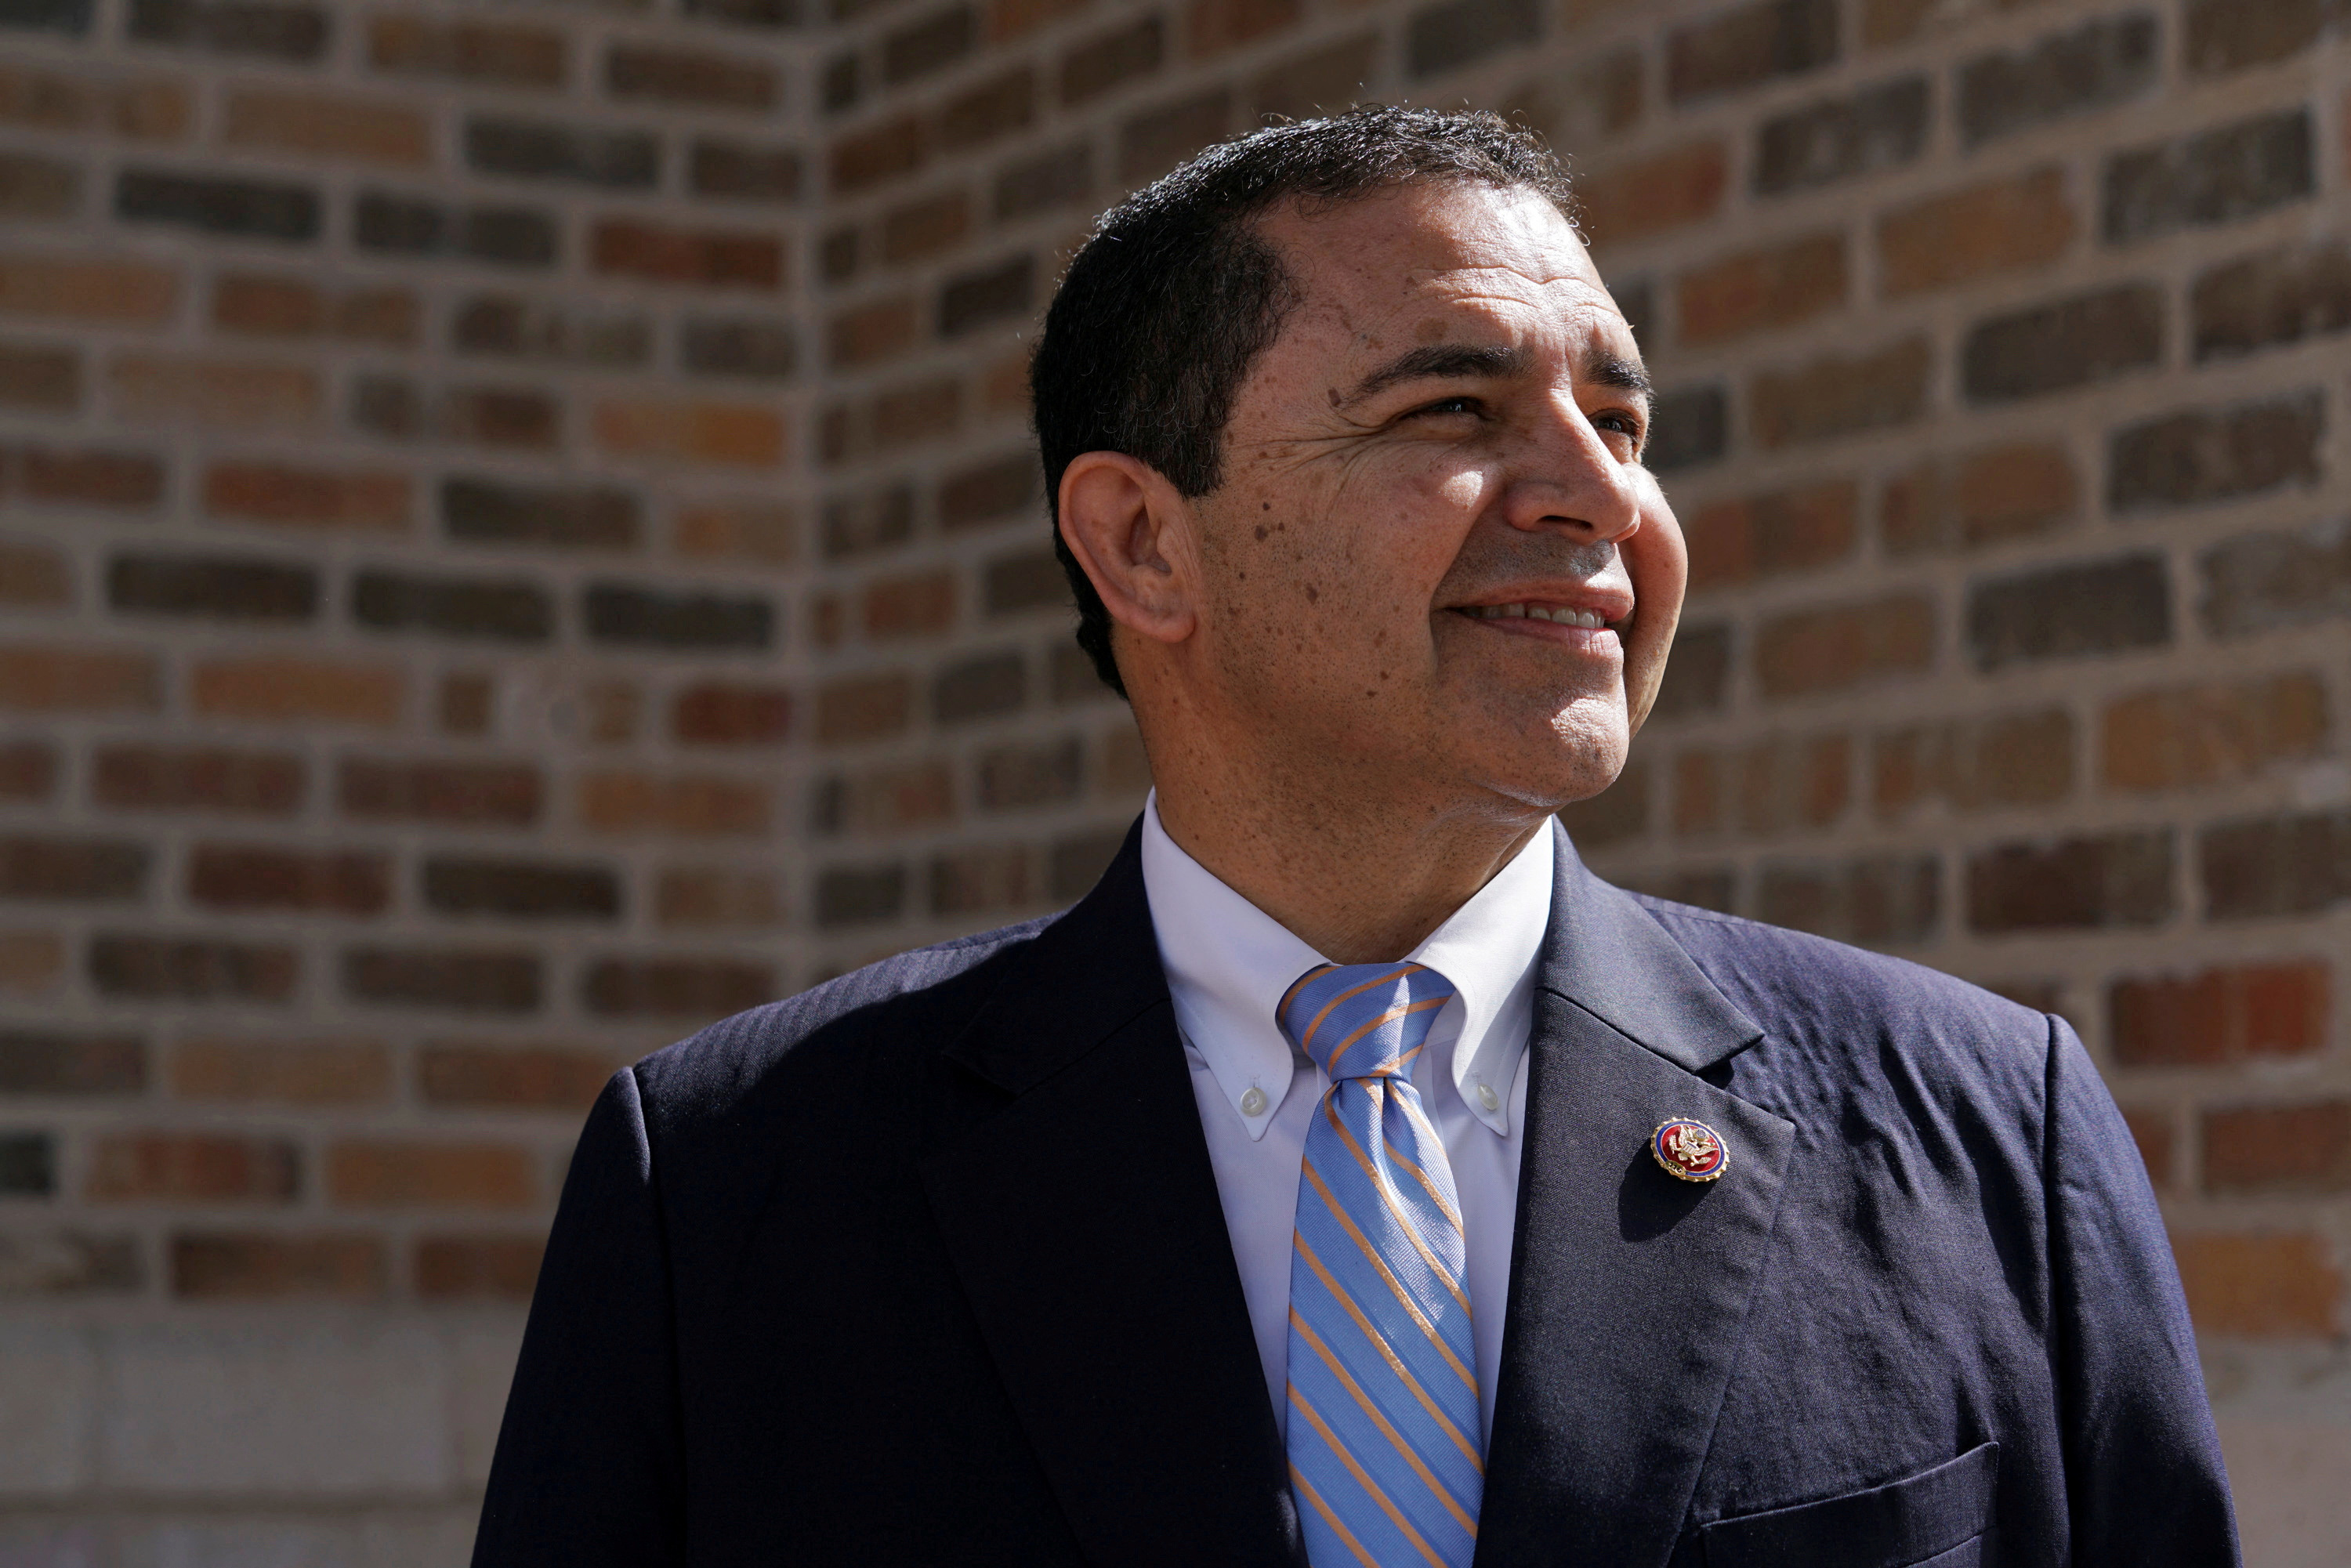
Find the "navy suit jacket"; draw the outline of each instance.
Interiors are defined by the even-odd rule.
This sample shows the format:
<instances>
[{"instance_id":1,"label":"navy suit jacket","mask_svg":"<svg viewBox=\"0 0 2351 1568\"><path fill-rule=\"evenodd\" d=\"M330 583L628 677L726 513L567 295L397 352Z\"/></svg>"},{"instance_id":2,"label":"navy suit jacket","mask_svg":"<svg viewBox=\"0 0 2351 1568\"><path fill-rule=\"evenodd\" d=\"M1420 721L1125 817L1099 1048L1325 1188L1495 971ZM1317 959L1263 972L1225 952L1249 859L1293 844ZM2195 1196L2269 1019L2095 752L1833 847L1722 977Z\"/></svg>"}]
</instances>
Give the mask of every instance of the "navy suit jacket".
<instances>
[{"instance_id":1,"label":"navy suit jacket","mask_svg":"<svg viewBox=\"0 0 2351 1568\"><path fill-rule=\"evenodd\" d=\"M1134 834L1093 893L1067 914L904 955L714 1027L614 1076L586 1124L556 1218L487 1490L475 1568L680 1564L1303 1564L1297 1516L1155 946ZM1623 893L1590 875L1564 842L1537 979L1520 1191L1478 1568L1850 1568L2233 1564L2238 1558L2226 1486L2167 1238L2131 1138L2069 1027L1934 972L1808 936ZM1670 1178L1646 1152L1652 1129L1675 1115L1710 1123L1731 1151L1726 1176L1707 1186Z\"/></svg>"}]
</instances>

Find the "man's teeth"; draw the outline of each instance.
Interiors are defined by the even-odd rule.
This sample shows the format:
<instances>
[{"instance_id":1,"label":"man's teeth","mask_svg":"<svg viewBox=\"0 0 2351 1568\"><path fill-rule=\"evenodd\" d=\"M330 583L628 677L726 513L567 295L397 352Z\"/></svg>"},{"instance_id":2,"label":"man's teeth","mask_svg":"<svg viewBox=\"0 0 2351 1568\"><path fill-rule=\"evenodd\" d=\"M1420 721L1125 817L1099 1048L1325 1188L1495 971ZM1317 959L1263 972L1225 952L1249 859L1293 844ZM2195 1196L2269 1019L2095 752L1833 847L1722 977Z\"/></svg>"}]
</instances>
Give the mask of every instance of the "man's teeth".
<instances>
[{"instance_id":1,"label":"man's teeth","mask_svg":"<svg viewBox=\"0 0 2351 1568\"><path fill-rule=\"evenodd\" d=\"M1483 619L1531 618L1584 629L1601 629L1606 624L1602 616L1596 612L1563 607L1549 607L1525 602L1470 607L1470 613Z\"/></svg>"}]
</instances>

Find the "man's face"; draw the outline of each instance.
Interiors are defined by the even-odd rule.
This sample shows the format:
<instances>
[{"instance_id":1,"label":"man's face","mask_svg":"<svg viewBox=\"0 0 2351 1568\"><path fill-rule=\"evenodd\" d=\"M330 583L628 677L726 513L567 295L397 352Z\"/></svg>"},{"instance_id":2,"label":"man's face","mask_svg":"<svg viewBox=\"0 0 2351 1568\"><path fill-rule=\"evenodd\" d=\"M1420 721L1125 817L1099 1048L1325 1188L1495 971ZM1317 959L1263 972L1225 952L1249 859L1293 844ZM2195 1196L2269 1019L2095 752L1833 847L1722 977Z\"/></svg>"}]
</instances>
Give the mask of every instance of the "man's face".
<instances>
[{"instance_id":1,"label":"man's face","mask_svg":"<svg viewBox=\"0 0 2351 1568\"><path fill-rule=\"evenodd\" d=\"M1223 484L1199 501L1203 656L1250 729L1290 751L1447 798L1547 810L1604 789L1622 768L1630 735L1653 701L1682 601L1687 559L1677 523L1640 461L1649 402L1633 336L1566 221L1533 193L1445 184L1413 187L1311 214L1277 212L1259 230L1283 255L1303 296L1238 392L1225 438Z\"/></svg>"}]
</instances>

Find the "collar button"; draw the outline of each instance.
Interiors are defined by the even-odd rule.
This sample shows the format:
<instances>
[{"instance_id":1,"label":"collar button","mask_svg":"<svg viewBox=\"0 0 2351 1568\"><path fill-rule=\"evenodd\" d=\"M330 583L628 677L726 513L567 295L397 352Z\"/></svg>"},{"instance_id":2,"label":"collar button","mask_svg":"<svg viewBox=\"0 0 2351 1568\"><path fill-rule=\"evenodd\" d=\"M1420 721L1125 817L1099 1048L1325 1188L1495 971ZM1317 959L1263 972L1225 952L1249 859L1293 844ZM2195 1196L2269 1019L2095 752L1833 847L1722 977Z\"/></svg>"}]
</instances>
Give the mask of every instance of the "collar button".
<instances>
[{"instance_id":1,"label":"collar button","mask_svg":"<svg viewBox=\"0 0 2351 1568\"><path fill-rule=\"evenodd\" d=\"M1488 1083L1480 1082L1476 1085L1476 1098L1480 1107L1489 1113L1497 1111L1499 1105L1499 1099L1495 1090Z\"/></svg>"},{"instance_id":2,"label":"collar button","mask_svg":"<svg viewBox=\"0 0 2351 1568\"><path fill-rule=\"evenodd\" d=\"M1239 1109L1244 1117L1252 1119L1263 1113L1267 1106L1268 1098L1261 1088L1252 1085L1239 1099Z\"/></svg>"}]
</instances>

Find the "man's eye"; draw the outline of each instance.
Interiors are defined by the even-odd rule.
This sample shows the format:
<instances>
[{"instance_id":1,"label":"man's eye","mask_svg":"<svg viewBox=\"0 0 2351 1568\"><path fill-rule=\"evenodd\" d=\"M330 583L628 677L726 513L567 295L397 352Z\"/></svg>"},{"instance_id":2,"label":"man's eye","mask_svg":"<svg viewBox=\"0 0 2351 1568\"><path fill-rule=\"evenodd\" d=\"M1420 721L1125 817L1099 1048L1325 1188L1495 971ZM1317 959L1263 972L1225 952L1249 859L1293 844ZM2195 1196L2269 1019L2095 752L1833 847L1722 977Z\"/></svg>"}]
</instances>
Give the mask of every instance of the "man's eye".
<instances>
[{"instance_id":1,"label":"man's eye","mask_svg":"<svg viewBox=\"0 0 2351 1568\"><path fill-rule=\"evenodd\" d=\"M1642 425L1638 418L1631 414L1619 413L1605 413L1593 416L1593 423L1598 429L1619 432L1626 435L1637 444L1642 435Z\"/></svg>"},{"instance_id":2,"label":"man's eye","mask_svg":"<svg viewBox=\"0 0 2351 1568\"><path fill-rule=\"evenodd\" d=\"M1473 414L1479 412L1480 405L1474 397L1458 396L1442 399L1411 411L1414 416L1434 414Z\"/></svg>"}]
</instances>

